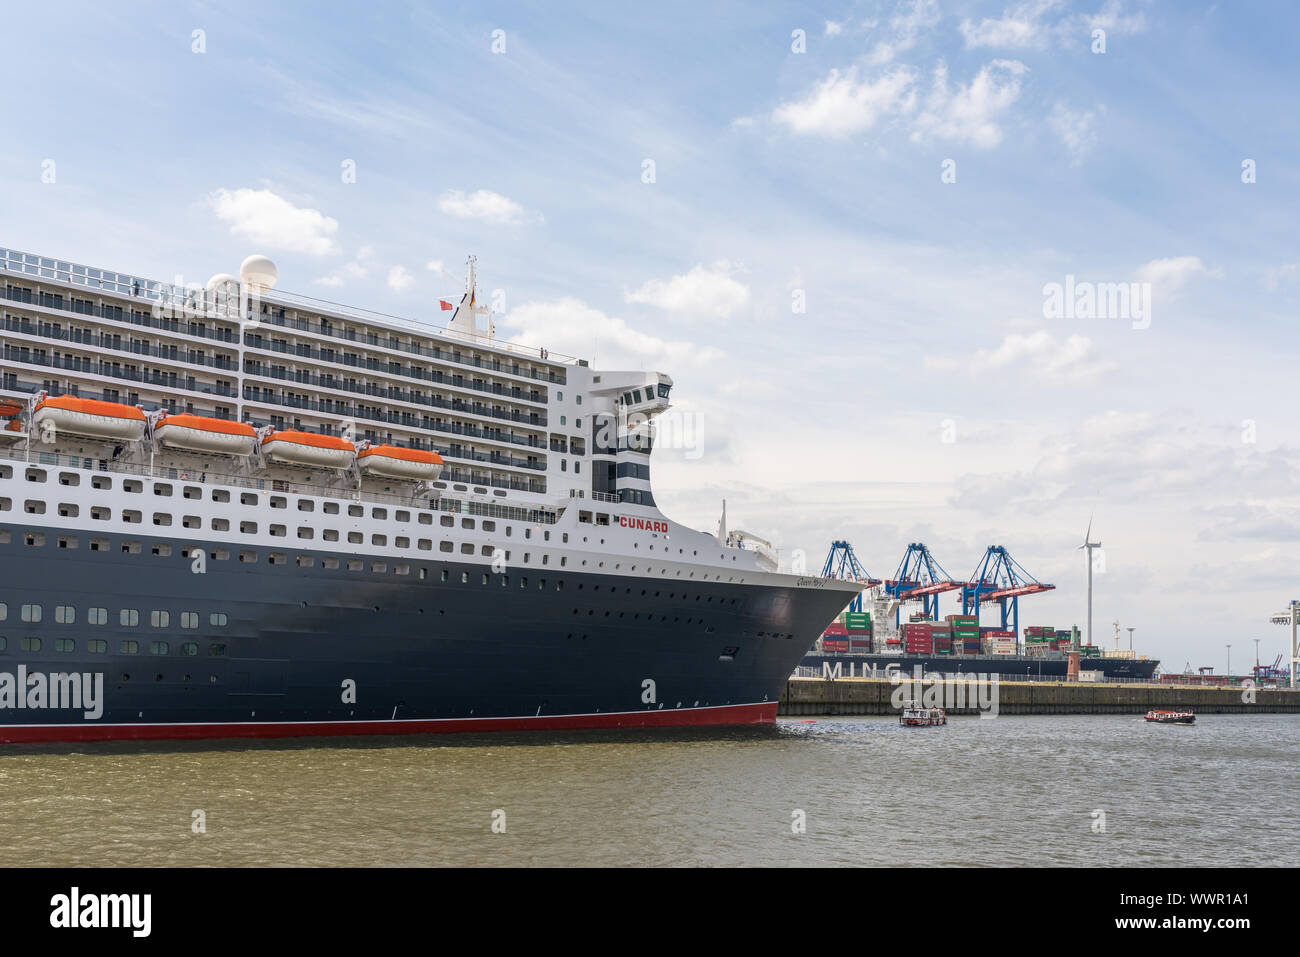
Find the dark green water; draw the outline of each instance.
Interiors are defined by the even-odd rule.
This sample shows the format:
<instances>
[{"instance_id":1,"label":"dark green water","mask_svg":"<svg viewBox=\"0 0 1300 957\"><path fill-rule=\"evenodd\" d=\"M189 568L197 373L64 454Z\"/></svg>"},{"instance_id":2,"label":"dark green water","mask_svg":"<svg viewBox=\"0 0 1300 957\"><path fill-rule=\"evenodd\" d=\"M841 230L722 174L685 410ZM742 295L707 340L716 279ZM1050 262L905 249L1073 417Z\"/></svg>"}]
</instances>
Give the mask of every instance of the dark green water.
<instances>
[{"instance_id":1,"label":"dark green water","mask_svg":"<svg viewBox=\"0 0 1300 957\"><path fill-rule=\"evenodd\" d=\"M477 736L283 743L5 748L0 751L0 865L193 865L1086 865L1295 865L1300 824L1294 793L1300 767L1300 716L1205 716L1194 727L1149 726L1138 718L1118 716L959 718L943 729L902 729L887 718L834 718L810 724L784 718L776 728L714 732ZM191 833L193 810L206 814L206 834ZM492 833L493 812L505 811L505 833ZM791 833L796 810L806 815L806 833ZM1094 811L1105 812L1105 832L1095 832Z\"/></svg>"}]
</instances>

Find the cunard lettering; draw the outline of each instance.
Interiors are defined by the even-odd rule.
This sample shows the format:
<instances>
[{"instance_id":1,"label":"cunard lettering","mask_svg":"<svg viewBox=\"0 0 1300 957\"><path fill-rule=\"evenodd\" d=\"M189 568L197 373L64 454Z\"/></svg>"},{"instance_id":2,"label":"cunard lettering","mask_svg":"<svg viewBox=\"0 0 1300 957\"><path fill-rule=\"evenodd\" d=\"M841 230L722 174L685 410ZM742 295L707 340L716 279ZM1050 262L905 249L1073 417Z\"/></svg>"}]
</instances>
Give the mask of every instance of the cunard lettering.
<instances>
[{"instance_id":1,"label":"cunard lettering","mask_svg":"<svg viewBox=\"0 0 1300 957\"><path fill-rule=\"evenodd\" d=\"M668 523L654 520L649 520L624 516L619 516L619 525L626 528L650 530L650 531L668 533Z\"/></svg>"},{"instance_id":2,"label":"cunard lettering","mask_svg":"<svg viewBox=\"0 0 1300 957\"><path fill-rule=\"evenodd\" d=\"M19 665L16 672L0 671L0 710L44 709L49 710L82 710L84 719L93 720L102 717L104 673L56 673L28 672L26 665Z\"/></svg>"}]
</instances>

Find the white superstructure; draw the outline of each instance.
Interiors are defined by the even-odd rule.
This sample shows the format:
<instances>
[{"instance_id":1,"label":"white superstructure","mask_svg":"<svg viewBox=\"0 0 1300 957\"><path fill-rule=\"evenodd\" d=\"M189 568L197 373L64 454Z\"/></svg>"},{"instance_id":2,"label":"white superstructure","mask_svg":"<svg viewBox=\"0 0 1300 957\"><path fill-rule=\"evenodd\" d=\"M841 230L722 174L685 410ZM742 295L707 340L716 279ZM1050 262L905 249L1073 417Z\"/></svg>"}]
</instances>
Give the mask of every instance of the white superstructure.
<instances>
[{"instance_id":1,"label":"white superstructure","mask_svg":"<svg viewBox=\"0 0 1300 957\"><path fill-rule=\"evenodd\" d=\"M277 291L278 270L264 256L246 259L239 279L220 273L205 287L185 288L1 248L0 398L22 406L10 427L0 427L0 509L40 511L43 526L66 529L77 547L95 547L98 533L134 534L147 550L150 533L188 538L219 559L294 562L296 547L338 549L341 562L395 562L444 554L621 574L758 582L797 579L776 574L771 546L749 535L731 545L668 520L655 505L649 477L651 421L668 407L672 380L661 373L595 371L584 361L498 340L470 279L447 330ZM97 402L144 414L103 416Z\"/></svg>"}]
</instances>

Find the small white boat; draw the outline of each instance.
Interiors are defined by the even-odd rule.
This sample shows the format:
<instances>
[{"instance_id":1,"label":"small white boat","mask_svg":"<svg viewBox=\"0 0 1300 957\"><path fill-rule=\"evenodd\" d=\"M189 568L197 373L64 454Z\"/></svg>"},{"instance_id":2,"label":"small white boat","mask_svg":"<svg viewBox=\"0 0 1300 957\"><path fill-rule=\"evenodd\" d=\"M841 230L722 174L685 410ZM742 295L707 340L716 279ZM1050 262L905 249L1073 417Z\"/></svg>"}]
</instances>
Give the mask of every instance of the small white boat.
<instances>
[{"instance_id":1,"label":"small white boat","mask_svg":"<svg viewBox=\"0 0 1300 957\"><path fill-rule=\"evenodd\" d=\"M903 709L900 715L900 725L908 727L925 727L946 725L946 712L940 708L933 708L917 707L913 705Z\"/></svg>"},{"instance_id":2,"label":"small white boat","mask_svg":"<svg viewBox=\"0 0 1300 957\"><path fill-rule=\"evenodd\" d=\"M356 457L362 474L402 480L419 481L431 481L437 478L443 466L443 459L435 452L384 444L363 449Z\"/></svg>"},{"instance_id":3,"label":"small white boat","mask_svg":"<svg viewBox=\"0 0 1300 957\"><path fill-rule=\"evenodd\" d=\"M313 468L345 469L350 467L355 458L355 446L347 440L335 436L290 430L271 432L262 441L262 451L267 460L276 464Z\"/></svg>"},{"instance_id":4,"label":"small white boat","mask_svg":"<svg viewBox=\"0 0 1300 957\"><path fill-rule=\"evenodd\" d=\"M113 441L135 441L143 439L146 421L145 413L136 407L105 401L79 398L67 395L42 399L37 405L33 417L33 426L37 433L43 432L46 426L52 426L57 434L68 434Z\"/></svg>"},{"instance_id":5,"label":"small white boat","mask_svg":"<svg viewBox=\"0 0 1300 957\"><path fill-rule=\"evenodd\" d=\"M169 448L237 456L249 456L256 448L256 431L250 424L189 414L164 415L154 427L154 435L160 444Z\"/></svg>"}]
</instances>

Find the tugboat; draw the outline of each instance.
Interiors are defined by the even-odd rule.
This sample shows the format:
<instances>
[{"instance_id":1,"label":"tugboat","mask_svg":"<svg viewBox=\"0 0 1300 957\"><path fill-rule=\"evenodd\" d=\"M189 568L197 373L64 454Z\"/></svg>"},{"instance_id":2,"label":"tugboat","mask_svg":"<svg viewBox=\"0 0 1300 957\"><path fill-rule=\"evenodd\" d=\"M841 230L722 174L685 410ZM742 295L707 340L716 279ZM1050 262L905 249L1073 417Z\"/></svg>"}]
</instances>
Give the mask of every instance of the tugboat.
<instances>
[{"instance_id":1,"label":"tugboat","mask_svg":"<svg viewBox=\"0 0 1300 957\"><path fill-rule=\"evenodd\" d=\"M946 725L946 714L944 710L936 707L932 708L917 707L913 701L904 707L900 715L900 726L909 727L925 727Z\"/></svg>"},{"instance_id":2,"label":"tugboat","mask_svg":"<svg viewBox=\"0 0 1300 957\"><path fill-rule=\"evenodd\" d=\"M1195 720L1194 712L1178 712L1159 710L1151 710L1144 717L1147 722L1174 724L1192 724Z\"/></svg>"}]
</instances>

